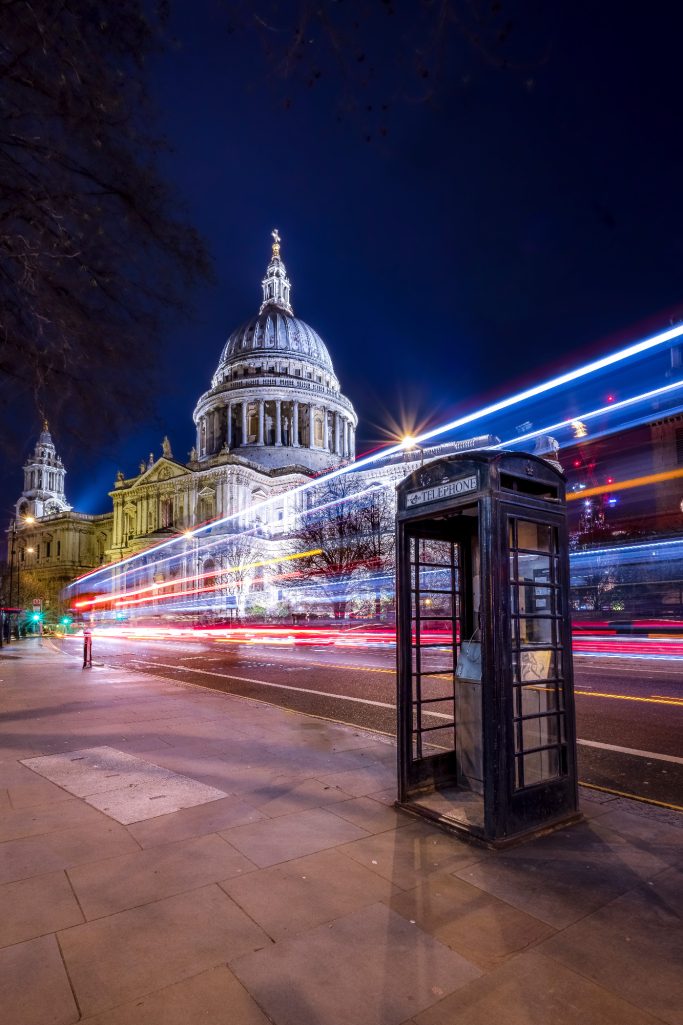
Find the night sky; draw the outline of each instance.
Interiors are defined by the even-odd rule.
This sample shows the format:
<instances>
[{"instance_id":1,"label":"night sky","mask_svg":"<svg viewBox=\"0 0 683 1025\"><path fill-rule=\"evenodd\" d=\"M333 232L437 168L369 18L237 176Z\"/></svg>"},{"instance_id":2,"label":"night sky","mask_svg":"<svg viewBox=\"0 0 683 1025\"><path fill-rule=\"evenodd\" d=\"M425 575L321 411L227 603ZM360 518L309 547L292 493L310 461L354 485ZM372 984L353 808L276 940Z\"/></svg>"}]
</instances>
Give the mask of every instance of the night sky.
<instances>
[{"instance_id":1,"label":"night sky","mask_svg":"<svg viewBox=\"0 0 683 1025\"><path fill-rule=\"evenodd\" d=\"M375 445L396 425L432 424L464 408L656 330L683 314L683 96L680 51L683 17L677 5L561 4L511 7L514 68L501 68L460 35L450 40L446 70L429 98L421 81L396 69L407 27L397 19L367 47L379 56L371 86L341 80L330 61L312 89L301 78L280 79L255 33L228 33L227 17L214 0L179 3L172 27L179 46L155 62L152 83L160 124L173 149L162 160L189 218L205 236L215 260L216 284L196 294L194 321L169 325L158 394L150 397L149 415L109 451L74 451L66 439L54 438L67 466L67 499L82 512L106 511L116 470L131 476L167 432L176 457L184 461L195 439L191 410L209 383L228 333L258 310L272 227L279 227L295 313L316 329L330 350L337 375L359 414L358 452ZM8 474L2 502L9 506L22 488L19 464ZM32 448L37 422L26 432Z\"/></svg>"}]
</instances>

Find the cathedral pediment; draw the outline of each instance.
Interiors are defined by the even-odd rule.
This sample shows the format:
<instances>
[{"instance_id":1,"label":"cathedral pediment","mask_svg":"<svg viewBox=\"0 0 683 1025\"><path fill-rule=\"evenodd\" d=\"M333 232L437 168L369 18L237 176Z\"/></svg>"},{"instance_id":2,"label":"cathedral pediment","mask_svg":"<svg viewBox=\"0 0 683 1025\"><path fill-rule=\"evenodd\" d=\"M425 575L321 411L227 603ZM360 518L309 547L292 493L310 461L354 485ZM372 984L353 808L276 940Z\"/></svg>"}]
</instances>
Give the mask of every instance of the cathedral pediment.
<instances>
[{"instance_id":1,"label":"cathedral pediment","mask_svg":"<svg viewBox=\"0 0 683 1025\"><path fill-rule=\"evenodd\" d=\"M162 456L150 467L142 474L137 479L134 486L162 482L186 476L190 473L185 466L171 459Z\"/></svg>"}]
</instances>

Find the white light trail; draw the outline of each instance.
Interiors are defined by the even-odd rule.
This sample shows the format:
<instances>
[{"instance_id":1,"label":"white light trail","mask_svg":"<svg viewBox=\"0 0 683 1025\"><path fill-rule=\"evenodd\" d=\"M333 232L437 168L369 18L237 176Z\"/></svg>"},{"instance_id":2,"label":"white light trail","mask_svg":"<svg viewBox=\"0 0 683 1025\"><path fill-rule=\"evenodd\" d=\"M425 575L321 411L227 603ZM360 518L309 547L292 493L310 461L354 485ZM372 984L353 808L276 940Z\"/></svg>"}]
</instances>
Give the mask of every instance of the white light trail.
<instances>
[{"instance_id":1,"label":"white light trail","mask_svg":"<svg viewBox=\"0 0 683 1025\"><path fill-rule=\"evenodd\" d=\"M662 346L683 336L683 325L677 325L665 331L580 367L465 415L417 436L414 441L419 444L497 413L515 406L607 368ZM174 545L190 536L194 537L245 515L245 509L200 526L127 558L100 568L79 578L67 586L67 590L97 578L106 573L111 574L121 567ZM299 485L289 491L288 495L300 494L351 472L355 472L380 460L405 450L403 443L393 445ZM266 509L281 500L282 496L277 495L251 506L250 510Z\"/></svg>"}]
</instances>

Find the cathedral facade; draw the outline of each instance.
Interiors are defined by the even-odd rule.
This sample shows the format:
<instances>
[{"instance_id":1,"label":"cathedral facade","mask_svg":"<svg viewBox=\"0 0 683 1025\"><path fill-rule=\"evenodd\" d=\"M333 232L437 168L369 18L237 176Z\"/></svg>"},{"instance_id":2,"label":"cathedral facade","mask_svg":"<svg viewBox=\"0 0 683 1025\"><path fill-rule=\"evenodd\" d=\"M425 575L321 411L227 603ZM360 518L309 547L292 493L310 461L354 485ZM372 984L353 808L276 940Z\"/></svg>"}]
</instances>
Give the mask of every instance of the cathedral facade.
<instances>
[{"instance_id":1,"label":"cathedral facade","mask_svg":"<svg viewBox=\"0 0 683 1025\"><path fill-rule=\"evenodd\" d=\"M262 285L262 301L257 314L229 335L208 390L200 397L194 410L195 444L186 463L175 458L168 438L163 439L161 456L141 463L137 474L127 477L119 471L111 494L112 512L98 516L75 513L65 498L64 483L65 471L46 425L24 470L24 489L16 504L16 515L10 530L10 558L48 582L64 584L70 579L105 562L115 562L213 519L233 516L234 523L254 505L270 499L261 516L260 526L278 534L298 512L291 489L325 471L354 461L357 417L350 399L343 395L327 347L314 329L294 314L291 303L291 286L281 254L281 240L274 230L271 256Z\"/></svg>"},{"instance_id":2,"label":"cathedral facade","mask_svg":"<svg viewBox=\"0 0 683 1025\"><path fill-rule=\"evenodd\" d=\"M24 467L24 485L9 532L8 553L15 589L5 587L5 605L29 603L34 596L58 605L66 584L85 572L111 562L115 589L162 587L164 596L180 596L201 583L213 584L241 562L247 568L238 581L238 596L228 600L228 587L207 586L213 597L206 603L214 615L246 609L250 592L259 591L263 607L272 607L283 595L265 567L287 549L283 542L306 507L307 495L297 487L336 468L354 465L357 417L351 402L342 392L327 347L314 329L293 314L291 286L281 254L281 241L277 230L273 232L272 254L262 284L262 302L257 313L229 335L207 391L199 398L194 411L195 442L187 462L175 458L168 438L163 439L161 455L142 462L136 475L118 473L111 493L112 511L101 515L78 514L67 502L64 487L65 471L45 423L33 454ZM393 494L395 485L421 462L460 450L494 444L498 439L488 437L391 454L353 472L357 489L381 487ZM174 539L173 558L156 559L154 547ZM115 565L136 555L134 577L126 576ZM192 532L214 520L216 524L197 535Z\"/></svg>"}]
</instances>

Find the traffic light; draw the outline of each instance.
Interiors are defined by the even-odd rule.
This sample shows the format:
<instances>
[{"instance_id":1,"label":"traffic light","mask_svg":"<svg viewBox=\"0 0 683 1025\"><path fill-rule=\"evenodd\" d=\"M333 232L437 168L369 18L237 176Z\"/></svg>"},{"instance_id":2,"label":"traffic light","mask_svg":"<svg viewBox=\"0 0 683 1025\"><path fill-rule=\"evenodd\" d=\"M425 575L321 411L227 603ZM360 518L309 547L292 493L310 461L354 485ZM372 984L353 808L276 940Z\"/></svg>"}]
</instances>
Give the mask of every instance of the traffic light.
<instances>
[{"instance_id":1,"label":"traffic light","mask_svg":"<svg viewBox=\"0 0 683 1025\"><path fill-rule=\"evenodd\" d=\"M38 623L42 621L43 617L43 613L41 612L34 612L31 618L34 623Z\"/></svg>"},{"instance_id":2,"label":"traffic light","mask_svg":"<svg viewBox=\"0 0 683 1025\"><path fill-rule=\"evenodd\" d=\"M73 619L69 616L63 616L61 620L61 624L67 629L71 624Z\"/></svg>"}]
</instances>

